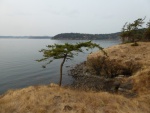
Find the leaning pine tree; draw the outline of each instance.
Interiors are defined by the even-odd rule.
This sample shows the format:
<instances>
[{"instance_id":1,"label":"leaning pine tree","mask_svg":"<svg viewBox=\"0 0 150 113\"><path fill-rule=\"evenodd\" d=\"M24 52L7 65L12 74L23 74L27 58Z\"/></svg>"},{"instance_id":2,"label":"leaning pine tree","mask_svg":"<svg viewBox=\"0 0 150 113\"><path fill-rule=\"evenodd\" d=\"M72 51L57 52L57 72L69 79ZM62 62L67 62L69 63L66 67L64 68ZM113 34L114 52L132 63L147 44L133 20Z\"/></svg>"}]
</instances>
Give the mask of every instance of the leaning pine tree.
<instances>
[{"instance_id":1,"label":"leaning pine tree","mask_svg":"<svg viewBox=\"0 0 150 113\"><path fill-rule=\"evenodd\" d=\"M122 37L122 41L124 44L126 40L128 42L132 42L136 43L137 40L143 40L141 39L142 35L142 32L141 34L140 30L142 27L142 26L144 23L145 17L144 19L140 18L136 20L132 23L128 23L126 22L122 29L122 31L120 35Z\"/></svg>"},{"instance_id":2,"label":"leaning pine tree","mask_svg":"<svg viewBox=\"0 0 150 113\"><path fill-rule=\"evenodd\" d=\"M144 37L146 41L150 41L150 19L149 22L145 25L147 25L147 27L144 34Z\"/></svg>"},{"instance_id":3,"label":"leaning pine tree","mask_svg":"<svg viewBox=\"0 0 150 113\"><path fill-rule=\"evenodd\" d=\"M45 57L39 60L36 61L40 62L43 61L47 61L47 63L42 67L45 68L46 68L46 65L51 63L53 60L58 59L63 59L61 64L60 67L60 77L59 86L61 86L62 78L62 74L63 64L64 64L66 60L72 60L70 59L74 57L73 56L78 54L78 52L83 52L83 47L87 49L86 50L90 49L97 48L103 51L104 53L105 54L106 54L103 50L103 48L98 45L99 44L93 43L90 41L87 42L77 43L75 45L66 43L63 45L59 44L49 45L48 44L47 49L43 49L39 52L43 52L43 57Z\"/></svg>"}]
</instances>

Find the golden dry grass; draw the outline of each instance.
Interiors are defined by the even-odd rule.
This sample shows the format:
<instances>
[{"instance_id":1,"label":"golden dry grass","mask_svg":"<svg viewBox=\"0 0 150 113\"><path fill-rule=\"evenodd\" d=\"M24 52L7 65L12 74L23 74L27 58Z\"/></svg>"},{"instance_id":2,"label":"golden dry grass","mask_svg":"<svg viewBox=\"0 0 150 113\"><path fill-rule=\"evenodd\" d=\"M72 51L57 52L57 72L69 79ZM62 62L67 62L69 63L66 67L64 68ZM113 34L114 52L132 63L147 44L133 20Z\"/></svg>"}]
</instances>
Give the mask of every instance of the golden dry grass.
<instances>
[{"instance_id":1,"label":"golden dry grass","mask_svg":"<svg viewBox=\"0 0 150 113\"><path fill-rule=\"evenodd\" d=\"M130 46L130 44L126 44L114 46L106 49L107 53L113 58L120 59L120 63L124 62L124 60L132 59L136 62L139 62L143 64L143 66L138 72L134 73L134 75L126 79L131 79L134 81L134 85L133 90L137 92L138 96L135 98L127 98L123 96L115 94L111 94L106 92L95 92L89 91L87 92L79 90L74 90L67 88L63 87L59 87L59 86L54 84L39 86L32 86L25 88L17 90L10 90L3 95L0 96L0 113L150 113L150 57L150 43L148 42L146 43L142 42L141 41L140 46L134 47ZM100 52L97 52L92 54L88 57L95 57L101 54Z\"/></svg>"},{"instance_id":2,"label":"golden dry grass","mask_svg":"<svg viewBox=\"0 0 150 113\"><path fill-rule=\"evenodd\" d=\"M124 65L126 61L134 62L136 64L140 64L142 67L130 77L126 79L132 79L134 82L134 86L133 90L137 91L140 94L144 94L150 90L150 42L138 42L139 46L131 46L131 43L125 44L116 45L105 49L110 59L115 59L122 65ZM88 60L99 57L99 56L103 56L103 53L100 51L93 53L88 56Z\"/></svg>"},{"instance_id":3,"label":"golden dry grass","mask_svg":"<svg viewBox=\"0 0 150 113\"><path fill-rule=\"evenodd\" d=\"M149 97L147 95L140 97L136 99L129 99L119 95L116 95L110 94L106 92L88 92L73 90L66 88L62 88L56 85L52 84L53 85L45 86L33 86L26 88L18 90L13 91L9 91L4 95L0 97L0 113L67 113L65 112L72 113L149 113L150 109L148 105L150 101ZM147 102L144 102L146 98ZM149 101L147 99L148 97Z\"/></svg>"},{"instance_id":4,"label":"golden dry grass","mask_svg":"<svg viewBox=\"0 0 150 113\"><path fill-rule=\"evenodd\" d=\"M116 46L109 47L105 49L104 49L108 55L110 59L116 59L120 61L120 63L122 63L129 60L133 60L134 62L138 62L143 64L144 65L143 68L146 68L150 66L150 42L138 42L139 46L131 46L131 43L126 44L114 45ZM98 51L94 53L93 53L88 56L88 59L93 58L95 58L104 54L102 53L104 52Z\"/></svg>"}]
</instances>

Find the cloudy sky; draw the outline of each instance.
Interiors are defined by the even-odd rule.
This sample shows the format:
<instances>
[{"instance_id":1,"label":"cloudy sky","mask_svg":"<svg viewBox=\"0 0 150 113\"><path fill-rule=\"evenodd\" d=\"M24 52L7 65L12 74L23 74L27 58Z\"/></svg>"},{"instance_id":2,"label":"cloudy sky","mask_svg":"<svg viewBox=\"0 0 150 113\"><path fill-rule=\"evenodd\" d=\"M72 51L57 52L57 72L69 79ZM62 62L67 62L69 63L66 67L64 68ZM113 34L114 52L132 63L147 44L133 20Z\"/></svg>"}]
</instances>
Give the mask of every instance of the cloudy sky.
<instances>
[{"instance_id":1,"label":"cloudy sky","mask_svg":"<svg viewBox=\"0 0 150 113\"><path fill-rule=\"evenodd\" d=\"M0 0L0 35L7 35L20 36L27 35L25 36L32 35L32 36L39 35L41 36L46 35L53 36L59 33L68 33L72 32L79 33L89 33L96 34L107 33L111 33L120 31L122 27L125 22L132 22L138 18L143 18L146 16L146 21L150 20L150 0Z\"/></svg>"}]
</instances>

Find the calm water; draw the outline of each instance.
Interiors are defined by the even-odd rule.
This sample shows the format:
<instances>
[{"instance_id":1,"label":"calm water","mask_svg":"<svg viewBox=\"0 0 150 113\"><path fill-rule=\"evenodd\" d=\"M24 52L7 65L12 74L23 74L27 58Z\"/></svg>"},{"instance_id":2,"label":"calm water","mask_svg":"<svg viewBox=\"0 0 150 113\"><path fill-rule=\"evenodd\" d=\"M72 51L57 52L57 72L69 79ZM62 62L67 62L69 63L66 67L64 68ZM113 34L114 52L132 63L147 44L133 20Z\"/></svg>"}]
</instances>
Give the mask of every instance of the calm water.
<instances>
[{"instance_id":1,"label":"calm water","mask_svg":"<svg viewBox=\"0 0 150 113\"><path fill-rule=\"evenodd\" d=\"M68 41L64 40L60 40L40 39L0 39L0 95L9 89L14 89L21 88L32 85L48 84L52 82L54 83L58 83L59 79L59 67L61 60L58 60L54 61L49 65L48 65L46 69L41 68L42 64L44 64L43 62L39 63L34 60L36 60L42 58L42 53L37 52L47 45L53 44L56 43L60 43L62 44L66 42L71 43L75 43L80 41L78 40L76 41L72 40ZM87 56L89 52L87 53L88 52L80 54L71 61L66 62L64 66L63 75L63 79L62 84L64 85L72 83L73 79L73 78L67 75L67 71L69 70L68 66L74 66L74 65L83 61L86 60L86 56ZM92 41L100 44L103 48L120 43L120 41L104 40L99 40L95 41Z\"/></svg>"}]
</instances>

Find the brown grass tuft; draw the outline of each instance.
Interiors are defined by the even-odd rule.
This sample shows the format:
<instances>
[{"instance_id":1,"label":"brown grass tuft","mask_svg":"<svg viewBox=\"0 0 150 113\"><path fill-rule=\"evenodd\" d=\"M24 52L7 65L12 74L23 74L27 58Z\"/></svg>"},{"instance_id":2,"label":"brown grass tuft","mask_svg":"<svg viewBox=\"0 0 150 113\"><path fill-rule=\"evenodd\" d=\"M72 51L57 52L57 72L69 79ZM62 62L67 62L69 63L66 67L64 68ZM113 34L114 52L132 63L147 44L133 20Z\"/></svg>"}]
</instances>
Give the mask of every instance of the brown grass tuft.
<instances>
[{"instance_id":1,"label":"brown grass tuft","mask_svg":"<svg viewBox=\"0 0 150 113\"><path fill-rule=\"evenodd\" d=\"M91 92L77 91L66 88L62 88L57 86L58 85L54 86L48 85L50 86L33 86L26 88L18 90L13 91L9 91L4 95L0 97L0 113L52 113L67 113L65 112L72 113L144 113L149 113L150 109L149 102L147 98L149 99L149 94L148 96L144 96L134 99L129 99L119 95L116 95L110 94L106 92Z\"/></svg>"}]
</instances>

